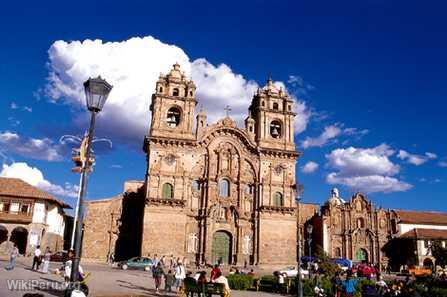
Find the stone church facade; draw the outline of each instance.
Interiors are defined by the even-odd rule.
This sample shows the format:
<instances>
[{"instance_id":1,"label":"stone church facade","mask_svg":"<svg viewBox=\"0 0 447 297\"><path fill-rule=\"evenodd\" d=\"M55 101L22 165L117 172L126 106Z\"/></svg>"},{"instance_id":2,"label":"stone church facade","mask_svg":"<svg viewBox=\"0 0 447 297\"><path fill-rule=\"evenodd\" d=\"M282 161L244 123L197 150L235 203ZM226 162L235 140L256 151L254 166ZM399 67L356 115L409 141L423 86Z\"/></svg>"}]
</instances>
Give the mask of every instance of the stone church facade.
<instances>
[{"instance_id":1,"label":"stone church facade","mask_svg":"<svg viewBox=\"0 0 447 297\"><path fill-rule=\"evenodd\" d=\"M296 259L295 165L299 156L294 143L294 123L293 100L282 90L276 88L271 80L255 94L249 108L244 128L240 128L229 115L215 123L207 124L207 114L202 110L195 116L196 104L196 87L180 70L180 66L176 63L170 73L159 76L151 106L152 117L150 130L144 142L144 150L147 154L147 171L144 194L145 198L142 245L142 254L173 254L187 258L191 262L272 264L293 263Z\"/></svg>"},{"instance_id":2,"label":"stone church facade","mask_svg":"<svg viewBox=\"0 0 447 297\"><path fill-rule=\"evenodd\" d=\"M202 110L195 114L197 102L195 84L180 71L180 65L176 64L167 75L161 75L156 83L151 105L151 124L143 148L147 156L147 169L144 182L125 185L125 193L121 196L122 206L114 199L88 203L84 238L83 257L105 259L109 253L123 249L123 243L136 242L137 248L127 248L126 257L140 255L172 255L186 259L190 263L204 262L209 263L260 264L279 265L296 263L297 213L295 199L296 193L295 167L300 154L296 150L294 140L294 123L293 100L269 79L266 86L257 90L249 107L244 127L238 127L227 111L227 115L216 123L207 123L207 114ZM312 217L317 210L318 205L304 204L300 207L301 217ZM141 209L141 215L137 212L124 218L126 205L133 205L130 210ZM104 208L106 212L121 213L121 218L104 216ZM104 229L103 236L98 235ZM134 235L140 232L141 236Z\"/></svg>"},{"instance_id":3,"label":"stone church facade","mask_svg":"<svg viewBox=\"0 0 447 297\"><path fill-rule=\"evenodd\" d=\"M390 219L392 215L390 211L375 207L367 198L363 193L355 193L350 200L346 201L341 198L337 189L331 190L331 196L321 208L321 214L313 220L318 227L318 231L316 234L316 244L320 245L329 256L333 258L344 258L349 259L355 262L364 262L377 264L381 264L385 267L388 263L388 259L383 251L383 248L391 238L393 233L391 228Z\"/></svg>"}]
</instances>

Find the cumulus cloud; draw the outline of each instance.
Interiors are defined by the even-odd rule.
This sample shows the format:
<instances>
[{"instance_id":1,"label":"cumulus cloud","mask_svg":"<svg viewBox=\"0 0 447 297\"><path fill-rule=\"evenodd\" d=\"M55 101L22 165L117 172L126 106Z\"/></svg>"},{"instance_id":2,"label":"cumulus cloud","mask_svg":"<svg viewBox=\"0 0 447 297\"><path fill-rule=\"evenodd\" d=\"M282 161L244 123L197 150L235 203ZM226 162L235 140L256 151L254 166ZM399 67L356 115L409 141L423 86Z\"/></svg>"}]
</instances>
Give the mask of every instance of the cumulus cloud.
<instances>
[{"instance_id":1,"label":"cumulus cloud","mask_svg":"<svg viewBox=\"0 0 447 297\"><path fill-rule=\"evenodd\" d=\"M331 125L325 127L323 132L317 137L314 138L310 137L306 137L301 143L301 145L304 149L312 147L321 147L327 144L329 141L334 139L342 133L342 132L341 128L336 125Z\"/></svg>"},{"instance_id":2,"label":"cumulus cloud","mask_svg":"<svg viewBox=\"0 0 447 297\"><path fill-rule=\"evenodd\" d=\"M104 42L100 40L91 40L66 42L61 40L54 42L49 50L49 73L46 94L54 101L61 101L77 108L84 108L83 82L90 77L100 75L114 86L98 122L99 132L115 138L124 142L139 146L143 135L147 133L150 119L149 108L156 81L161 73L167 73L177 61L181 66L181 70L196 82L198 103L203 105L208 115L209 122L213 122L225 115L223 108L227 104L231 105L233 117L241 124L254 92L259 86L255 81L248 80L241 75L234 72L228 65L222 64L216 66L202 58L191 61L185 52L180 48L174 45L164 43L150 36L141 38L133 38L119 42ZM298 133L305 129L310 116L305 103L297 100L295 111L299 112L295 126ZM80 127L86 127L87 116L83 115L75 119L74 123Z\"/></svg>"},{"instance_id":3,"label":"cumulus cloud","mask_svg":"<svg viewBox=\"0 0 447 297\"><path fill-rule=\"evenodd\" d=\"M416 166L418 166L423 164L430 160L438 158L436 154L430 152L426 152L425 155L420 155L408 153L407 151L403 150L399 150L397 157L402 160L406 161L406 162Z\"/></svg>"},{"instance_id":4,"label":"cumulus cloud","mask_svg":"<svg viewBox=\"0 0 447 297\"><path fill-rule=\"evenodd\" d=\"M5 132L0 132L0 151L8 152L12 153L29 158L41 160L52 161L59 161L63 159L59 151L60 146L54 143L51 139L45 138L40 139L36 138L31 138L23 137L16 133L8 131L3 131Z\"/></svg>"},{"instance_id":5,"label":"cumulus cloud","mask_svg":"<svg viewBox=\"0 0 447 297\"><path fill-rule=\"evenodd\" d=\"M353 189L368 192L385 192L406 191L413 186L394 177L400 172L400 167L392 162L389 158L395 153L386 143L373 148L359 148L351 147L344 149L342 148L334 150L325 156L328 161L327 166L335 171L328 174L325 180L330 184L341 184Z\"/></svg>"},{"instance_id":6,"label":"cumulus cloud","mask_svg":"<svg viewBox=\"0 0 447 297\"><path fill-rule=\"evenodd\" d=\"M19 178L32 185L57 196L70 197L77 197L79 188L77 185L73 185L69 183L65 183L63 186L51 183L51 182L45 179L43 174L38 168L29 166L27 163L21 162L17 162L10 165L3 164L0 176L3 177Z\"/></svg>"},{"instance_id":7,"label":"cumulus cloud","mask_svg":"<svg viewBox=\"0 0 447 297\"><path fill-rule=\"evenodd\" d=\"M322 147L333 142L337 142L336 138L340 136L344 136L352 138L353 136L357 141L363 136L369 133L369 130L366 129L360 130L356 128L343 128L344 125L341 123L337 123L332 125L326 126L323 131L319 136L315 137L306 137L301 143L301 145L304 149L314 147ZM345 144L349 141L347 140L342 144Z\"/></svg>"},{"instance_id":8,"label":"cumulus cloud","mask_svg":"<svg viewBox=\"0 0 447 297\"><path fill-rule=\"evenodd\" d=\"M308 161L302 168L302 172L307 174L315 172L318 169L319 165L318 163L312 161Z\"/></svg>"}]
</instances>

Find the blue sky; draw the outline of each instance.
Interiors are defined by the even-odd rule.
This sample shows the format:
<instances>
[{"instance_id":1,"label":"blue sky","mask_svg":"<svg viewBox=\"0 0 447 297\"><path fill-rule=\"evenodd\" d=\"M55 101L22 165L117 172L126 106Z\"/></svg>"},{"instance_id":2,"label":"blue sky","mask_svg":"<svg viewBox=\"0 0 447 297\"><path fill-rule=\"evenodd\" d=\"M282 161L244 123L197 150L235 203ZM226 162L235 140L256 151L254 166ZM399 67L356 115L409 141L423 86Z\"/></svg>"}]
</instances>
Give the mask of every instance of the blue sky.
<instances>
[{"instance_id":1,"label":"blue sky","mask_svg":"<svg viewBox=\"0 0 447 297\"><path fill-rule=\"evenodd\" d=\"M103 144L97 147L97 164L89 184L89 199L109 197L120 193L126 179L144 179L145 157L141 150L142 140L149 123L148 105L154 80L160 71L167 71L175 60L198 82L198 98L214 120L224 115L223 107L214 102L228 101L237 120L246 108L252 89L263 85L269 75L296 98L300 113L296 141L299 150L305 152L297 167L298 180L305 185L304 201L323 203L333 186L339 187L345 199L357 190L364 190L376 204L389 208L447 210L447 163L446 110L447 26L444 15L447 5L438 0L423 4L415 1L280 1L222 2L211 5L201 1L174 2L122 1L73 2L71 6L61 6L59 2L44 2L4 4L0 17L0 149L4 175L24 175L36 184L56 194L73 204L78 176L70 172L71 165L68 145L59 145L58 140L64 134L81 134L86 125L79 87L85 76L100 71L115 84L114 97L98 122L98 136L111 138L115 146L111 150ZM212 94L215 89L223 91L221 95ZM101 41L83 42L88 39Z\"/></svg>"}]
</instances>

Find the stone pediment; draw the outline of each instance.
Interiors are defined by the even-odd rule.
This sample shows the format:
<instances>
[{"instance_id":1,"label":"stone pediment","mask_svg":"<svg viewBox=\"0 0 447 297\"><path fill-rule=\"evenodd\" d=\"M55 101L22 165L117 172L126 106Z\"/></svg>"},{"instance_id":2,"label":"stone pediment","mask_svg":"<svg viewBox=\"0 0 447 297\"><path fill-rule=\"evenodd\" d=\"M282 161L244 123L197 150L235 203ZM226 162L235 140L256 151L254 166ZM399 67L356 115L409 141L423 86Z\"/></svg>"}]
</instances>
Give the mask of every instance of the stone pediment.
<instances>
[{"instance_id":1,"label":"stone pediment","mask_svg":"<svg viewBox=\"0 0 447 297\"><path fill-rule=\"evenodd\" d=\"M237 127L237 123L231 118L228 116L222 119L217 122L217 126L221 126L232 127L236 128Z\"/></svg>"}]
</instances>

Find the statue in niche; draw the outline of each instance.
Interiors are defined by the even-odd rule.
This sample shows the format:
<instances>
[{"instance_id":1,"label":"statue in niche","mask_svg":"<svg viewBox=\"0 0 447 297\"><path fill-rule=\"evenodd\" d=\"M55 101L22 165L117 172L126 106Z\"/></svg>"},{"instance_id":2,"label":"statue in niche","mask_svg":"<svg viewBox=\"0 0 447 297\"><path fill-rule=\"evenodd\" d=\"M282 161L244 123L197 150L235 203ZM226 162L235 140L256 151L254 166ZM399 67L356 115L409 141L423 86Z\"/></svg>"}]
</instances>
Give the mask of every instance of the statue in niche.
<instances>
[{"instance_id":1,"label":"statue in niche","mask_svg":"<svg viewBox=\"0 0 447 297\"><path fill-rule=\"evenodd\" d=\"M211 213L211 217L217 221L218 222L223 222L227 221L227 210L224 206L223 208L220 203L213 205L213 207Z\"/></svg>"},{"instance_id":2,"label":"statue in niche","mask_svg":"<svg viewBox=\"0 0 447 297\"><path fill-rule=\"evenodd\" d=\"M249 235L245 235L243 239L243 254L246 255L250 255L251 253L251 236Z\"/></svg>"},{"instance_id":3,"label":"statue in niche","mask_svg":"<svg viewBox=\"0 0 447 297\"><path fill-rule=\"evenodd\" d=\"M191 233L193 234L189 234L187 244L187 249L188 253L196 253L198 249L198 238L196 233Z\"/></svg>"}]
</instances>

